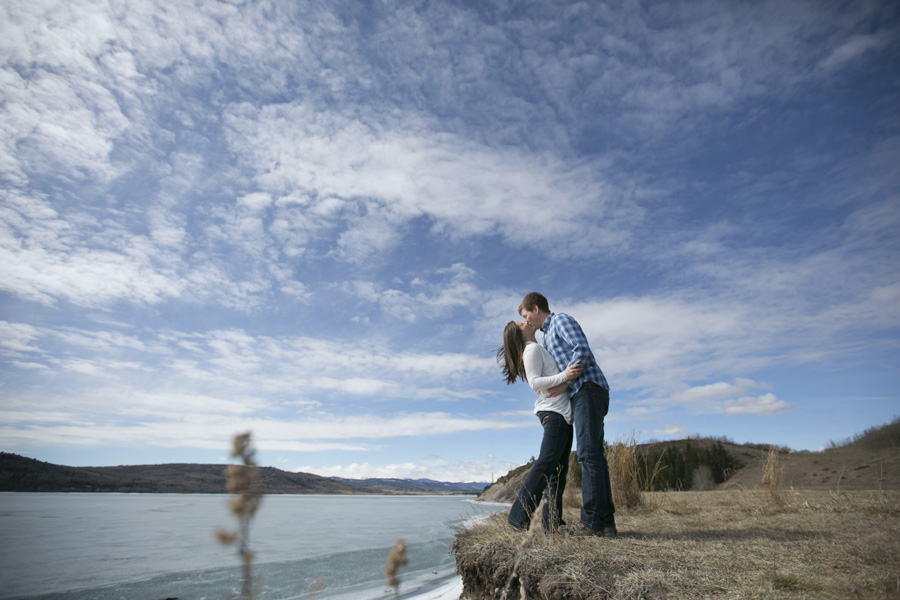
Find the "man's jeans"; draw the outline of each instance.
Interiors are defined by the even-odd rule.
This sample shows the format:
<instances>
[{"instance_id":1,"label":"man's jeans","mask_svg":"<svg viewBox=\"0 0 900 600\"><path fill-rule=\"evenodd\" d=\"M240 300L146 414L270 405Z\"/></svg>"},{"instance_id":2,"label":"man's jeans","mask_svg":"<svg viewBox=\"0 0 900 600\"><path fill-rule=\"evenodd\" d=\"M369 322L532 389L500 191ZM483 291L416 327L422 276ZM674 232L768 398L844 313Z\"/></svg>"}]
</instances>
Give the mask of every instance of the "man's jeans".
<instances>
[{"instance_id":1,"label":"man's jeans","mask_svg":"<svg viewBox=\"0 0 900 600\"><path fill-rule=\"evenodd\" d=\"M578 460L582 468L582 491L583 507L581 513L581 524L597 531L610 527L615 527L614 511L608 466L604 450L604 419L608 411L609 403L609 391L591 382L585 382L572 397Z\"/></svg>"},{"instance_id":2,"label":"man's jeans","mask_svg":"<svg viewBox=\"0 0 900 600\"><path fill-rule=\"evenodd\" d=\"M543 437L539 456L529 471L512 507L508 519L509 524L518 529L528 529L532 516L543 494L545 498L542 516L542 526L545 531L556 531L562 522L562 499L565 488L568 465L573 439L573 429L559 413L547 411L537 412L543 428Z\"/></svg>"}]
</instances>

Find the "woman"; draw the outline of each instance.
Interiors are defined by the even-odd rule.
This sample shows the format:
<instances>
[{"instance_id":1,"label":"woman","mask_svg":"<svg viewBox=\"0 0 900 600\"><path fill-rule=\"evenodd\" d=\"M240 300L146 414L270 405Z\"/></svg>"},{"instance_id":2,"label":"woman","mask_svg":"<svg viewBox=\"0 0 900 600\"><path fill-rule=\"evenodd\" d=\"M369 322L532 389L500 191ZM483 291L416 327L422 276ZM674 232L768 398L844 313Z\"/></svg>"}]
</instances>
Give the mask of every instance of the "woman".
<instances>
[{"instance_id":1,"label":"woman","mask_svg":"<svg viewBox=\"0 0 900 600\"><path fill-rule=\"evenodd\" d=\"M542 526L545 532L556 532L563 523L562 518L562 501L573 437L571 404L566 389L559 394L547 396L548 389L580 376L582 369L580 365L569 365L564 372L560 372L552 357L546 349L535 342L535 327L524 322L510 321L504 330L502 347L497 350L497 359L507 383L512 385L518 378L527 381L534 391L539 393L534 410L540 421L544 431L539 456L529 471L508 516L508 521L514 529L527 530L534 512L542 496L546 499L543 509Z\"/></svg>"}]
</instances>

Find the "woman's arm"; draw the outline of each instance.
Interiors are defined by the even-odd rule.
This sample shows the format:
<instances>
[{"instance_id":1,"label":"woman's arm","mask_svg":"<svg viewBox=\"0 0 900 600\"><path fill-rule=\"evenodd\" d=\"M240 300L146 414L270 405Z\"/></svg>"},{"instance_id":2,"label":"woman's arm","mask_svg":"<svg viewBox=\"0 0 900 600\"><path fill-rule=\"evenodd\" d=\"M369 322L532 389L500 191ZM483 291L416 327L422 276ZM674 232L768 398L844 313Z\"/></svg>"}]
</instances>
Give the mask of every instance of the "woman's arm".
<instances>
[{"instance_id":1,"label":"woman's arm","mask_svg":"<svg viewBox=\"0 0 900 600\"><path fill-rule=\"evenodd\" d=\"M540 348L537 344L528 344L525 349L523 355L523 361L525 369L526 379L533 390L540 391L567 382L566 372L562 372L548 376L542 376L543 360L542 354Z\"/></svg>"},{"instance_id":2,"label":"woman's arm","mask_svg":"<svg viewBox=\"0 0 900 600\"><path fill-rule=\"evenodd\" d=\"M563 372L566 376L567 381L556 386L546 389L546 393L549 398L563 393L567 389L569 381L579 378L583 371L581 365L573 364L568 366L564 372Z\"/></svg>"}]
</instances>

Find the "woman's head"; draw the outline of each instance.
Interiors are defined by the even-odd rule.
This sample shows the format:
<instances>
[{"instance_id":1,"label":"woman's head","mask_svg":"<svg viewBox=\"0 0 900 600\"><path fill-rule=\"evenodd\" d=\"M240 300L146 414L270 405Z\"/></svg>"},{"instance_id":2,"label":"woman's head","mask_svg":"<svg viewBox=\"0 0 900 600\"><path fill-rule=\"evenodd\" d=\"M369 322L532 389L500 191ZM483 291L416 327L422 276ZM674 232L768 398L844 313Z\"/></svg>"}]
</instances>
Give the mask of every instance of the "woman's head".
<instances>
[{"instance_id":1,"label":"woman's head","mask_svg":"<svg viewBox=\"0 0 900 600\"><path fill-rule=\"evenodd\" d=\"M513 384L518 379L526 380L523 363L523 355L526 343L521 324L511 320L504 329L503 336L503 344L497 351L496 358L507 384Z\"/></svg>"}]
</instances>

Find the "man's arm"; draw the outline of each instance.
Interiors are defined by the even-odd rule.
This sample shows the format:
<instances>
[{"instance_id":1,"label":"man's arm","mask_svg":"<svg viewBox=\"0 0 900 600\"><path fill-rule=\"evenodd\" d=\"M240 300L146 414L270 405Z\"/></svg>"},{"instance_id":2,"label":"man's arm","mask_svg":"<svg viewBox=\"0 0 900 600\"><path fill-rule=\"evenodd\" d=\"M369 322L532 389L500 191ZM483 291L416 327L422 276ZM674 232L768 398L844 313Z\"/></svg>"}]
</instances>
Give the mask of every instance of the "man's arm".
<instances>
[{"instance_id":1,"label":"man's arm","mask_svg":"<svg viewBox=\"0 0 900 600\"><path fill-rule=\"evenodd\" d=\"M564 314L558 315L559 321L557 325L557 333L562 340L570 347L571 354L568 358L567 365L578 364L584 366L591 351L586 337L580 325L575 319L568 315Z\"/></svg>"}]
</instances>

